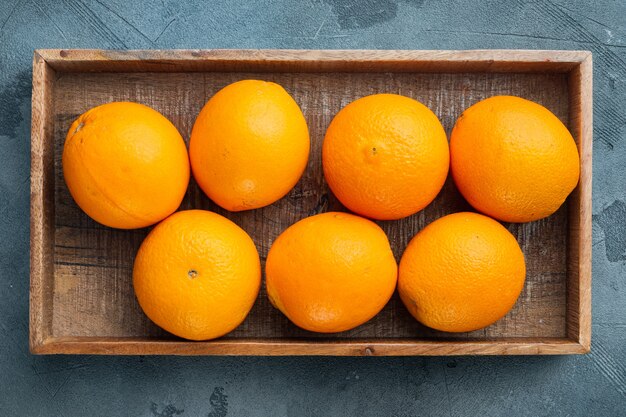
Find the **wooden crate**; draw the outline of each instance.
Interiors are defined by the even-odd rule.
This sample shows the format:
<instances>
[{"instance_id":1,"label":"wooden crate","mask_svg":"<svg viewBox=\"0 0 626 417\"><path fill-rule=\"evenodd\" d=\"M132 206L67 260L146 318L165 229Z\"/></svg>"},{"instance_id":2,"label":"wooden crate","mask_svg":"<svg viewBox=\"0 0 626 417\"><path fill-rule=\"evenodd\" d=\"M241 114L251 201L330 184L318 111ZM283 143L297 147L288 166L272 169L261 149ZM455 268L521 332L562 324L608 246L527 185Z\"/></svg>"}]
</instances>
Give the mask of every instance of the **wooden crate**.
<instances>
[{"instance_id":1,"label":"wooden crate","mask_svg":"<svg viewBox=\"0 0 626 417\"><path fill-rule=\"evenodd\" d=\"M592 65L589 51L350 51L240 50L128 51L75 50L39 50L34 53L32 117L30 342L31 352L41 354L313 355L371 355L570 354L590 351L591 307ZM437 113L448 133L462 111L479 100L497 94L518 95L543 104L568 125L578 144L581 160L581 182L561 209L549 218L532 223L505 225L517 238L527 259L527 283L514 309L503 319L483 330L459 334L442 333L421 326L407 312L396 295L376 318L351 331L332 335L313 334L297 328L269 304L263 289L246 322L224 338L206 342L188 342L167 334L145 318L134 297L131 280L134 254L149 229L122 231L101 226L82 213L70 197L62 176L61 153L66 131L77 116L89 108L109 101L130 100L147 104L166 115L188 140L195 117L208 98L224 85L247 77L271 80L282 84L301 106L310 127L312 150L307 170L298 185L285 198L266 208L240 213L229 213L210 202L192 180L182 207L211 209L235 221L253 237L263 261L275 236L299 219L325 210L343 210L323 180L320 156L322 138L331 119L342 106L361 96L383 92L397 93L418 99ZM470 209L449 179L439 197L422 212L397 222L379 222L388 235L397 259L412 236L427 224L448 213Z\"/></svg>"}]
</instances>

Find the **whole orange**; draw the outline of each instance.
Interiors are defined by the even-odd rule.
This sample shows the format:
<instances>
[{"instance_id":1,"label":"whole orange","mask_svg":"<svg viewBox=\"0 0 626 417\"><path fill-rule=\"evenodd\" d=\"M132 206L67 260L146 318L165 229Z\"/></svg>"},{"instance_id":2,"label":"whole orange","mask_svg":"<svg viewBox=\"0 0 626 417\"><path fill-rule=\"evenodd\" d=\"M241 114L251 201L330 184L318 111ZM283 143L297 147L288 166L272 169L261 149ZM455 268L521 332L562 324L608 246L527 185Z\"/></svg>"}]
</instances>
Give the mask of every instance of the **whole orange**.
<instances>
[{"instance_id":1,"label":"whole orange","mask_svg":"<svg viewBox=\"0 0 626 417\"><path fill-rule=\"evenodd\" d=\"M189 180L189 164L187 151L184 141L174 125L156 110L142 104L127 102L114 102L95 107L78 117L70 127L64 145L62 158L63 174L70 193L80 208L93 219L107 226L124 229L138 228L152 225L174 212L179 206L184 196Z\"/></svg>"},{"instance_id":2,"label":"whole orange","mask_svg":"<svg viewBox=\"0 0 626 417\"><path fill-rule=\"evenodd\" d=\"M461 193L474 208L494 218L509 222L525 222L537 220L553 214L562 204L578 183L579 175L579 157L575 141L570 133L560 120L546 108L529 100L512 96L495 96L472 105L458 118L451 135L451 169L454 180Z\"/></svg>"},{"instance_id":3,"label":"whole orange","mask_svg":"<svg viewBox=\"0 0 626 417\"><path fill-rule=\"evenodd\" d=\"M288 228L275 240L268 254L266 265L266 280L267 292L271 303L297 325L306 330L325 333L346 331L364 323L376 315L387 303L394 291L397 277L397 266L387 238L382 229L369 220L348 213L328 212L303 219Z\"/></svg>"},{"instance_id":4,"label":"whole orange","mask_svg":"<svg viewBox=\"0 0 626 417\"><path fill-rule=\"evenodd\" d=\"M398 289L401 299L412 315L423 324L438 330L450 332L467 332L488 326L506 315L514 305L523 287L525 279L525 263L523 254L514 236L498 222L490 218L476 213L463 212L445 216L428 225L411 240L402 257L399 268Z\"/></svg>"},{"instance_id":5,"label":"whole orange","mask_svg":"<svg viewBox=\"0 0 626 417\"><path fill-rule=\"evenodd\" d=\"M344 107L333 119L327 130L323 145L323 168L326 180L335 196L351 211L370 218L385 220L399 219L415 213L427 206L441 190L447 176L449 164L449 150L445 132L436 115L424 105L410 98L393 94L377 94L358 99Z\"/></svg>"},{"instance_id":6,"label":"whole orange","mask_svg":"<svg viewBox=\"0 0 626 417\"><path fill-rule=\"evenodd\" d=\"M227 210L238 211L258 208L271 204L284 196L295 186L307 165L310 143L306 121L299 107L292 97L279 84L256 80L244 80L228 85L218 92L208 101L199 114L193 128L190 144L190 156L193 174L200 187L210 199Z\"/></svg>"},{"instance_id":7,"label":"whole orange","mask_svg":"<svg viewBox=\"0 0 626 417\"><path fill-rule=\"evenodd\" d=\"M233 222L215 213L201 210L179 211L156 226L144 240L136 256L133 272L133 281L135 293L141 308L150 319L162 328L180 337L193 340L206 340L219 337L233 330L245 319L258 295L261 277L260 261L255 245L247 233Z\"/></svg>"}]
</instances>

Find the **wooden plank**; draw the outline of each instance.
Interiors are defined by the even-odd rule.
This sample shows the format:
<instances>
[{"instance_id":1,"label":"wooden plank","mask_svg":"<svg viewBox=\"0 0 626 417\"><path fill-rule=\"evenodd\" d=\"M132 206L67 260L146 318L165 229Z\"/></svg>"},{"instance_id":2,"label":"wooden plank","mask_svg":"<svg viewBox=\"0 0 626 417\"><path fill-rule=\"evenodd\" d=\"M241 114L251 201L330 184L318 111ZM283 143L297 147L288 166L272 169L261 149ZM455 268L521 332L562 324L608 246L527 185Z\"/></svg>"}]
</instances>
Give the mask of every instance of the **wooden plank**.
<instances>
[{"instance_id":1,"label":"wooden plank","mask_svg":"<svg viewBox=\"0 0 626 417\"><path fill-rule=\"evenodd\" d=\"M573 69L589 55L587 51L511 50L429 51L388 50L225 50L144 50L137 51L117 50L50 50L38 50L56 71L100 71L131 72L155 71L174 72L184 71L287 72L388 72L535 72L542 71L567 72Z\"/></svg>"},{"instance_id":2,"label":"wooden plank","mask_svg":"<svg viewBox=\"0 0 626 417\"><path fill-rule=\"evenodd\" d=\"M593 147L592 132L592 113L593 109L592 100L593 91L592 74L592 58L590 54L582 63L571 72L569 81L571 101L570 110L571 125L570 129L577 141L581 162L580 180L578 186L571 196L570 217L568 268L568 336L589 350L591 345L591 285L592 263L592 151Z\"/></svg>"},{"instance_id":3,"label":"wooden plank","mask_svg":"<svg viewBox=\"0 0 626 417\"><path fill-rule=\"evenodd\" d=\"M192 343L179 341L148 341L144 339L104 338L66 338L52 339L40 347L36 353L73 354L128 355L252 355L275 356L441 356L466 355L557 355L586 353L585 347L568 339L530 339L522 341L513 339L506 339L490 341L425 341L421 340L409 341L390 341L382 342L375 340L343 341L277 341L272 339L199 342Z\"/></svg>"},{"instance_id":4,"label":"wooden plank","mask_svg":"<svg viewBox=\"0 0 626 417\"><path fill-rule=\"evenodd\" d=\"M32 117L31 134L31 149L30 242L31 253L30 262L30 327L29 344L32 350L42 345L51 332L52 314L53 261L54 245L54 167L53 149L54 141L52 129L54 72L39 54L35 53L33 59Z\"/></svg>"}]
</instances>

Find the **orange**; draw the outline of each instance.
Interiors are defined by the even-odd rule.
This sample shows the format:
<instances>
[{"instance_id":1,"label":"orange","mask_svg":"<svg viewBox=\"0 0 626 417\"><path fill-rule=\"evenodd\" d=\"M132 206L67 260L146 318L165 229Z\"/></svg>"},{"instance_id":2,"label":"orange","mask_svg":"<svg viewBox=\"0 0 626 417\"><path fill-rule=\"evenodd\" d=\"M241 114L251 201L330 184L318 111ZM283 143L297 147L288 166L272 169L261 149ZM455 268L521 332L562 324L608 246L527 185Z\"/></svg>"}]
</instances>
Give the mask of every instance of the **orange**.
<instances>
[{"instance_id":1,"label":"orange","mask_svg":"<svg viewBox=\"0 0 626 417\"><path fill-rule=\"evenodd\" d=\"M387 303L394 291L397 277L397 266L387 238L382 229L369 220L348 213L328 212L303 219L288 228L275 240L268 254L266 265L266 280L267 292L271 303L299 327L311 331L329 333L349 330L364 323L376 315Z\"/></svg>"},{"instance_id":2,"label":"orange","mask_svg":"<svg viewBox=\"0 0 626 417\"><path fill-rule=\"evenodd\" d=\"M393 94L377 94L358 99L344 107L333 119L327 130L323 145L323 168L326 180L335 196L351 211L370 218L385 220L399 219L415 213L429 205L442 188L448 172L449 162L449 151L445 132L436 115L424 105L413 99Z\"/></svg>"},{"instance_id":3,"label":"orange","mask_svg":"<svg viewBox=\"0 0 626 417\"><path fill-rule=\"evenodd\" d=\"M259 256L253 241L245 231L229 220L217 214L201 210L179 211L156 226L144 240L136 256L133 273L133 283L136 296L142 309L151 320L164 329L180 337L193 340L205 340L220 337L237 327L245 318L253 305L259 291L261 275Z\"/></svg>"},{"instance_id":4,"label":"orange","mask_svg":"<svg viewBox=\"0 0 626 417\"><path fill-rule=\"evenodd\" d=\"M64 146L62 160L64 178L72 197L83 211L96 221L107 226L124 229L140 228L154 224L174 212L179 206L184 196L189 180L189 164L186 146L181 136L173 124L157 111L142 104L126 102L114 102L92 108L76 119L69 129Z\"/></svg>"},{"instance_id":5,"label":"orange","mask_svg":"<svg viewBox=\"0 0 626 417\"><path fill-rule=\"evenodd\" d=\"M399 268L398 289L402 301L415 318L428 327L447 332L466 332L486 327L503 317L514 305L523 287L525 278L525 263L523 254L514 236L498 222L488 217L474 213L463 212L445 216L428 225L411 240L402 257Z\"/></svg>"},{"instance_id":6,"label":"orange","mask_svg":"<svg viewBox=\"0 0 626 417\"><path fill-rule=\"evenodd\" d=\"M244 80L228 85L214 95L202 109L193 127L190 144L190 157L194 177L207 196L221 207L231 211L239 211L258 208L271 204L284 196L295 186L307 165L310 143L306 121L297 103L279 84L255 80Z\"/></svg>"},{"instance_id":7,"label":"orange","mask_svg":"<svg viewBox=\"0 0 626 417\"><path fill-rule=\"evenodd\" d=\"M451 135L451 170L458 189L472 206L483 213L500 220L510 222L529 222L549 216L559 208L578 183L579 175L579 157L575 141L569 131L557 117L543 106L522 98L510 96L495 96L472 105L458 118Z\"/></svg>"}]
</instances>

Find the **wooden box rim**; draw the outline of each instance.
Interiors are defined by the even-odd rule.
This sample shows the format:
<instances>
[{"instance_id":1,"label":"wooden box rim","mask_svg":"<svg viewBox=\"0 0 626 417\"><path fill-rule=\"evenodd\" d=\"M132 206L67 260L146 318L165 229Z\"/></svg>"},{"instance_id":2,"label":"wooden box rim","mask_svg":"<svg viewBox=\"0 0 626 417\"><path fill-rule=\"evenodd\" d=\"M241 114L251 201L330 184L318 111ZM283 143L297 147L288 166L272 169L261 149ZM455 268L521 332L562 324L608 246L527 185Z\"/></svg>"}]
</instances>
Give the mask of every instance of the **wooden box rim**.
<instances>
[{"instance_id":1,"label":"wooden box rim","mask_svg":"<svg viewBox=\"0 0 626 417\"><path fill-rule=\"evenodd\" d=\"M31 150L30 269L30 351L36 354L104 354L127 355L162 354L183 355L321 355L344 356L489 355L582 354L590 351L591 338L592 137L592 56L590 51L537 50L226 50L222 49L194 50L144 50L40 49L34 51L33 72ZM569 74L570 110L574 120L573 133L578 143L581 165L581 175L573 202L578 210L571 218L577 226L575 255L570 267L575 268L578 278L575 288L568 288L568 320L574 321L565 338L510 338L491 341L479 340L448 341L438 340L376 339L334 341L255 339L221 340L202 342L154 340L135 338L55 337L46 334L44 273L53 260L50 249L50 213L54 213L48 196L51 181L44 141L48 134L49 105L52 92L51 82L54 72L174 72L224 70L244 71L250 68L260 71L307 72L514 72L559 72Z\"/></svg>"}]
</instances>

